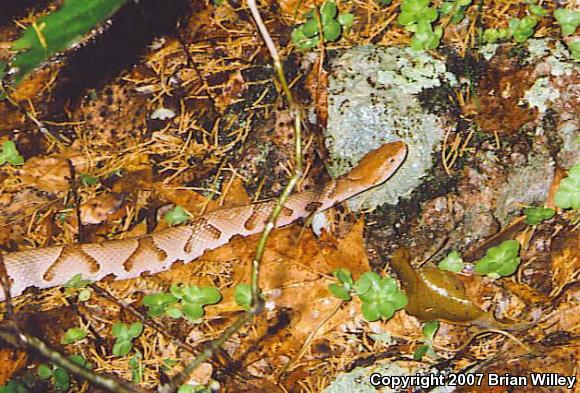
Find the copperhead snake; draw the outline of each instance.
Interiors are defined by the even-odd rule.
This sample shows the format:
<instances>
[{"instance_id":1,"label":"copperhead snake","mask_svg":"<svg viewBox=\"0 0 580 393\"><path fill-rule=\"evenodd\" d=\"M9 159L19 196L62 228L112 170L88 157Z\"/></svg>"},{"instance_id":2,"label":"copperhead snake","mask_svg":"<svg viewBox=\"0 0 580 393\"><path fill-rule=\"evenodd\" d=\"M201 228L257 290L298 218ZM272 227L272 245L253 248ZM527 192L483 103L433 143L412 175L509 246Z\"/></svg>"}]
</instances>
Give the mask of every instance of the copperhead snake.
<instances>
[{"instance_id":1,"label":"copperhead snake","mask_svg":"<svg viewBox=\"0 0 580 393\"><path fill-rule=\"evenodd\" d=\"M247 236L261 232L270 213L277 202L273 200L244 206L217 210L196 218L188 224L169 228L137 237L93 243L66 244L3 254L8 277L11 281L11 297L21 295L28 287L46 288L62 285L77 273L85 279L97 281L111 275L117 280L136 278L145 273L154 274L168 269L176 262L188 263L200 256L207 250L214 249L227 243L235 235ZM287 225L298 219L327 209L338 203L386 181L398 168L406 158L407 146L401 141L385 144L364 156L358 165L348 173L326 184L320 192L306 191L290 195L275 225L279 227ZM4 301L4 294L0 290L0 301Z\"/></svg>"}]
</instances>

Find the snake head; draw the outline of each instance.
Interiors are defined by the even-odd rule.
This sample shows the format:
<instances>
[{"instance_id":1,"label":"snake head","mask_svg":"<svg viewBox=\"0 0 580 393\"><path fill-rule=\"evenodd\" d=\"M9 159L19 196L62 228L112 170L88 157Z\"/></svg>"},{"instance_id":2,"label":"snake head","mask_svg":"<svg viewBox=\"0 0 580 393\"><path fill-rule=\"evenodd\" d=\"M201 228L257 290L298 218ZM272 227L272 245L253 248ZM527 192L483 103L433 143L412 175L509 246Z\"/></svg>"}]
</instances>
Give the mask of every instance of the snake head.
<instances>
[{"instance_id":1,"label":"snake head","mask_svg":"<svg viewBox=\"0 0 580 393\"><path fill-rule=\"evenodd\" d=\"M407 145L401 141L397 141L384 144L379 148L368 153L363 157L359 163L347 176L348 180L354 182L364 182L367 187L375 186L387 180L399 167L404 161L407 155Z\"/></svg>"}]
</instances>

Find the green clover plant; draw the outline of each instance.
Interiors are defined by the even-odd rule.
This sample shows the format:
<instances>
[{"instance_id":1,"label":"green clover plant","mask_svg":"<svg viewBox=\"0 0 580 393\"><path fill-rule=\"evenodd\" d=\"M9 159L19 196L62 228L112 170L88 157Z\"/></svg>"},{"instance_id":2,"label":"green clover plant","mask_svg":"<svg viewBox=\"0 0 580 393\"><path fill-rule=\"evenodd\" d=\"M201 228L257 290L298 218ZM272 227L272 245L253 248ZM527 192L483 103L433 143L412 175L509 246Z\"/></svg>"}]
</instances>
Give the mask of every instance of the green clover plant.
<instances>
[{"instance_id":1,"label":"green clover plant","mask_svg":"<svg viewBox=\"0 0 580 393\"><path fill-rule=\"evenodd\" d=\"M145 296L142 303L149 308L148 315L154 317L164 314L174 319L178 319L184 317L193 322L199 320L204 314L204 306L217 303L223 298L218 289L214 287L206 287L190 286L183 284L175 284L170 287L170 293L159 293Z\"/></svg>"},{"instance_id":2,"label":"green clover plant","mask_svg":"<svg viewBox=\"0 0 580 393\"><path fill-rule=\"evenodd\" d=\"M83 173L79 175L81 182L84 186L91 186L96 185L99 181L99 179L98 178L85 173Z\"/></svg>"},{"instance_id":3,"label":"green clover plant","mask_svg":"<svg viewBox=\"0 0 580 393\"><path fill-rule=\"evenodd\" d=\"M526 217L525 223L529 225L535 225L545 220L552 218L555 214L555 209L550 208L536 207L528 207L524 209L524 213Z\"/></svg>"},{"instance_id":4,"label":"green clover plant","mask_svg":"<svg viewBox=\"0 0 580 393\"><path fill-rule=\"evenodd\" d=\"M354 283L351 272L347 269L341 268L332 273L339 282L328 285L329 292L334 296L344 301L348 301L352 299L351 292L356 293L362 302L362 313L364 318L371 322L381 319L387 320L391 318L397 310L403 309L406 305L408 300L405 294L399 289L395 280L390 277L381 278L376 272L366 272Z\"/></svg>"},{"instance_id":5,"label":"green clover plant","mask_svg":"<svg viewBox=\"0 0 580 393\"><path fill-rule=\"evenodd\" d=\"M299 50L306 50L316 47L320 42L321 33L320 28L322 25L322 35L324 38L324 42L336 41L343 33L348 31L352 25L355 17L350 13L344 12L339 14L336 4L331 1L325 1L318 10L320 16L320 25L316 13L314 9L305 14L307 19L305 23L293 29L291 36L294 44Z\"/></svg>"},{"instance_id":6,"label":"green clover plant","mask_svg":"<svg viewBox=\"0 0 580 393\"><path fill-rule=\"evenodd\" d=\"M564 209L572 208L573 209L580 209L580 164L576 164L569 170L568 177L561 180L559 187L554 197L554 201L557 207Z\"/></svg>"},{"instance_id":7,"label":"green clover plant","mask_svg":"<svg viewBox=\"0 0 580 393\"><path fill-rule=\"evenodd\" d=\"M580 11L571 10L567 9L558 9L554 11L553 15L556 20L561 27L562 35L565 36L572 35L580 24Z\"/></svg>"},{"instance_id":8,"label":"green clover plant","mask_svg":"<svg viewBox=\"0 0 580 393\"><path fill-rule=\"evenodd\" d=\"M129 325L122 323L117 323L112 326L112 334L116 339L112 351L114 355L122 357L127 355L133 347L132 341L136 338L142 333L143 329L143 324L140 322L136 322Z\"/></svg>"},{"instance_id":9,"label":"green clover plant","mask_svg":"<svg viewBox=\"0 0 580 393\"><path fill-rule=\"evenodd\" d=\"M353 289L354 283L351 272L347 269L342 268L333 272L334 277L338 279L339 283L334 283L329 285L328 288L332 295L342 300L346 301L350 301L351 297L350 293Z\"/></svg>"},{"instance_id":10,"label":"green clover plant","mask_svg":"<svg viewBox=\"0 0 580 393\"><path fill-rule=\"evenodd\" d=\"M69 328L61 339L60 343L64 345L70 344L79 341L83 339L87 336L88 332L83 328Z\"/></svg>"},{"instance_id":11,"label":"green clover plant","mask_svg":"<svg viewBox=\"0 0 580 393\"><path fill-rule=\"evenodd\" d=\"M381 319L387 320L391 318L397 310L403 309L407 304L408 300L406 296L398 287L395 279L388 277L381 278L376 272L366 272L354 283L354 289L362 302L362 313L364 318L371 322Z\"/></svg>"},{"instance_id":12,"label":"green clover plant","mask_svg":"<svg viewBox=\"0 0 580 393\"><path fill-rule=\"evenodd\" d=\"M572 58L576 61L580 61L580 39L576 39L567 43L568 50L570 51Z\"/></svg>"},{"instance_id":13,"label":"green clover plant","mask_svg":"<svg viewBox=\"0 0 580 393\"><path fill-rule=\"evenodd\" d=\"M7 381L5 385L0 386L0 393L28 393L31 391L33 391L37 380L33 376L29 374L24 375Z\"/></svg>"},{"instance_id":14,"label":"green clover plant","mask_svg":"<svg viewBox=\"0 0 580 393\"><path fill-rule=\"evenodd\" d=\"M499 246L489 248L486 253L486 255L475 264L475 273L479 275L487 275L496 278L500 276L508 276L514 273L518 268L520 261L519 255L520 243L515 240L503 241Z\"/></svg>"},{"instance_id":15,"label":"green clover plant","mask_svg":"<svg viewBox=\"0 0 580 393\"><path fill-rule=\"evenodd\" d=\"M70 388L70 376L66 370L59 366L42 364L37 367L37 374L41 380L49 380L57 391L68 391ZM92 369L93 365L90 363L82 356L73 354L69 356L69 359L76 364L87 369Z\"/></svg>"},{"instance_id":16,"label":"green clover plant","mask_svg":"<svg viewBox=\"0 0 580 393\"><path fill-rule=\"evenodd\" d=\"M472 0L456 0L452 1L447 1L443 2L440 8L441 13L445 15L450 15L451 17L450 22L454 24L458 24L464 19L465 15L465 11L472 2Z\"/></svg>"},{"instance_id":17,"label":"green clover plant","mask_svg":"<svg viewBox=\"0 0 580 393\"><path fill-rule=\"evenodd\" d=\"M449 271L457 273L461 271L464 267L464 263L460 255L457 251L452 251L444 258L438 263L438 268L442 270Z\"/></svg>"},{"instance_id":18,"label":"green clover plant","mask_svg":"<svg viewBox=\"0 0 580 393\"><path fill-rule=\"evenodd\" d=\"M5 163L9 163L13 165L20 165L24 163L24 158L20 154L17 149L16 144L12 141L8 140L3 142L2 147L0 153L0 165L4 165Z\"/></svg>"},{"instance_id":19,"label":"green clover plant","mask_svg":"<svg viewBox=\"0 0 580 393\"><path fill-rule=\"evenodd\" d=\"M183 207L179 206L175 206L174 208L166 212L163 216L168 225L172 226L181 224L189 220L189 215L187 211Z\"/></svg>"},{"instance_id":20,"label":"green clover plant","mask_svg":"<svg viewBox=\"0 0 580 393\"><path fill-rule=\"evenodd\" d=\"M437 331L439 328L439 321L432 321L425 323L422 330L423 340L425 343L414 352L413 357L414 361L420 361L425 355L429 355L431 357L435 357L435 352L433 348L433 340Z\"/></svg>"},{"instance_id":21,"label":"green clover plant","mask_svg":"<svg viewBox=\"0 0 580 393\"><path fill-rule=\"evenodd\" d=\"M37 370L38 376L43 380L48 380L52 383L56 390L61 391L68 391L70 388L70 376L64 368L57 366L50 367L49 365L41 364Z\"/></svg>"},{"instance_id":22,"label":"green clover plant","mask_svg":"<svg viewBox=\"0 0 580 393\"><path fill-rule=\"evenodd\" d=\"M494 29L490 28L483 31L483 40L487 43L493 44L499 41L504 40L510 38L510 31L507 29Z\"/></svg>"},{"instance_id":23,"label":"green clover plant","mask_svg":"<svg viewBox=\"0 0 580 393\"><path fill-rule=\"evenodd\" d=\"M136 354L129 359L129 366L131 373L131 379L134 383L138 384L142 382L143 370L142 360L143 356L140 351L136 350Z\"/></svg>"},{"instance_id":24,"label":"green clover plant","mask_svg":"<svg viewBox=\"0 0 580 393\"><path fill-rule=\"evenodd\" d=\"M417 50L433 49L438 46L443 32L440 26L433 30L431 23L435 21L438 17L438 13L436 9L430 6L430 0L403 0L401 7L401 13L398 18L398 23L406 28L405 29L414 33L410 45L412 49Z\"/></svg>"},{"instance_id":25,"label":"green clover plant","mask_svg":"<svg viewBox=\"0 0 580 393\"><path fill-rule=\"evenodd\" d=\"M539 17L543 17L548 15L548 11L540 6L541 5L534 4L532 4L529 6L529 10L531 14Z\"/></svg>"},{"instance_id":26,"label":"green clover plant","mask_svg":"<svg viewBox=\"0 0 580 393\"><path fill-rule=\"evenodd\" d=\"M240 284L235 287L234 292L234 299L237 304L241 306L246 310L249 310L252 304L252 299L251 284Z\"/></svg>"},{"instance_id":27,"label":"green clover plant","mask_svg":"<svg viewBox=\"0 0 580 393\"><path fill-rule=\"evenodd\" d=\"M185 385L182 385L178 388L177 393L210 393L210 390L206 387L202 385L197 385L195 386L187 384L183 384Z\"/></svg>"},{"instance_id":28,"label":"green clover plant","mask_svg":"<svg viewBox=\"0 0 580 393\"><path fill-rule=\"evenodd\" d=\"M527 16L521 19L513 18L509 21L509 32L516 42L520 43L524 42L534 34L535 28L538 22L538 18L532 15L533 16Z\"/></svg>"},{"instance_id":29,"label":"green clover plant","mask_svg":"<svg viewBox=\"0 0 580 393\"><path fill-rule=\"evenodd\" d=\"M92 294L93 289L86 287L93 282L89 280L83 279L81 274L76 274L64 284L65 291L65 295L77 293L77 299L80 303L88 300Z\"/></svg>"}]
</instances>

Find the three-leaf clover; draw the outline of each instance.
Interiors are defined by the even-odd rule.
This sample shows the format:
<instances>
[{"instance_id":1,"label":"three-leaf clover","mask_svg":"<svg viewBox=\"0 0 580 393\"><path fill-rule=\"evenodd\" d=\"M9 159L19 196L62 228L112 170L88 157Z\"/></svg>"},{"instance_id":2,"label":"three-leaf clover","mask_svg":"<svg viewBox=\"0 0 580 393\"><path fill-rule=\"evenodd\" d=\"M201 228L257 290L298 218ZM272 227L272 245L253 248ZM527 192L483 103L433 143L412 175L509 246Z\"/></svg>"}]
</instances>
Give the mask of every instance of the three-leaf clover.
<instances>
[{"instance_id":1,"label":"three-leaf clover","mask_svg":"<svg viewBox=\"0 0 580 393\"><path fill-rule=\"evenodd\" d=\"M8 140L3 142L2 147L0 153L0 165L3 165L8 162L13 165L20 165L24 163L24 159L19 153L16 147L16 144L12 141Z\"/></svg>"},{"instance_id":2,"label":"three-leaf clover","mask_svg":"<svg viewBox=\"0 0 580 393\"><path fill-rule=\"evenodd\" d=\"M348 269L340 268L333 272L334 277L338 279L339 283L333 283L328 286L328 288L332 295L342 300L347 301L351 300L351 296L350 293L353 288L354 284L351 273Z\"/></svg>"},{"instance_id":3,"label":"three-leaf clover","mask_svg":"<svg viewBox=\"0 0 580 393\"><path fill-rule=\"evenodd\" d=\"M487 250L486 255L475 264L475 273L479 275L487 275L491 277L508 276L514 273L518 268L520 261L519 255L520 243L515 240L508 240L501 243L499 246L493 247Z\"/></svg>"},{"instance_id":4,"label":"three-leaf clover","mask_svg":"<svg viewBox=\"0 0 580 393\"><path fill-rule=\"evenodd\" d=\"M116 339L113 348L113 354L120 357L125 356L130 352L133 346L132 341L136 338L142 333L143 329L143 324L140 322L136 322L129 325L122 323L117 323L112 326L112 334Z\"/></svg>"},{"instance_id":5,"label":"three-leaf clover","mask_svg":"<svg viewBox=\"0 0 580 393\"><path fill-rule=\"evenodd\" d=\"M514 18L509 21L509 30L515 41L519 43L525 42L529 38L534 35L534 29L538 21L537 17L533 16L527 16L521 19Z\"/></svg>"},{"instance_id":6,"label":"three-leaf clover","mask_svg":"<svg viewBox=\"0 0 580 393\"><path fill-rule=\"evenodd\" d=\"M172 226L181 224L189 220L189 215L187 211L183 207L179 206L175 206L174 208L168 211L164 215L164 219L168 225Z\"/></svg>"},{"instance_id":7,"label":"three-leaf clover","mask_svg":"<svg viewBox=\"0 0 580 393\"><path fill-rule=\"evenodd\" d=\"M214 287L207 287L189 286L182 284L175 284L170 287L170 291L176 298L180 300L181 310L184 316L191 321L195 321L203 317L204 313L203 307L207 305L218 303L222 298L220 291Z\"/></svg>"},{"instance_id":8,"label":"three-leaf clover","mask_svg":"<svg viewBox=\"0 0 580 393\"><path fill-rule=\"evenodd\" d=\"M168 293L159 293L155 294L147 295L143 298L143 303L148 309L148 315L151 317L156 317L162 315L165 311L168 306L172 304L177 302L177 298L172 295Z\"/></svg>"},{"instance_id":9,"label":"three-leaf clover","mask_svg":"<svg viewBox=\"0 0 580 393\"><path fill-rule=\"evenodd\" d=\"M331 1L325 1L319 9L320 19L320 24L314 10L309 11L306 15L307 19L305 23L297 27L292 31L291 36L292 40L296 47L302 50L310 49L317 46L320 42L320 25L322 25L322 35L324 38L324 42L335 41L340 37L342 33L348 31L354 22L354 15L345 12L338 14L338 10L336 4Z\"/></svg>"},{"instance_id":10,"label":"three-leaf clover","mask_svg":"<svg viewBox=\"0 0 580 393\"><path fill-rule=\"evenodd\" d=\"M164 314L172 318L176 319L184 317L193 322L204 316L204 306L217 303L221 300L222 296L218 289L214 287L204 287L190 286L182 284L175 284L170 287L170 293L159 293L145 296L142 303L149 308L148 315L154 317Z\"/></svg>"},{"instance_id":11,"label":"three-leaf clover","mask_svg":"<svg viewBox=\"0 0 580 393\"><path fill-rule=\"evenodd\" d=\"M430 6L430 0L404 0L401 6L401 13L397 19L399 24L403 26L409 31L415 33L411 40L411 48L415 50L433 49L438 46L443 32L441 27L437 27L434 31L431 25L438 17L438 13L436 9Z\"/></svg>"},{"instance_id":12,"label":"three-leaf clover","mask_svg":"<svg viewBox=\"0 0 580 393\"><path fill-rule=\"evenodd\" d=\"M79 341L83 339L87 336L88 332L83 328L69 328L65 333L61 340L61 344L65 345L73 343Z\"/></svg>"},{"instance_id":13,"label":"three-leaf clover","mask_svg":"<svg viewBox=\"0 0 580 393\"><path fill-rule=\"evenodd\" d=\"M441 260L438 264L439 269L453 272L457 273L461 271L464 267L464 263L460 255L457 251L451 251L446 257Z\"/></svg>"},{"instance_id":14,"label":"three-leaf clover","mask_svg":"<svg viewBox=\"0 0 580 393\"><path fill-rule=\"evenodd\" d=\"M556 20L560 25L562 31L562 35L566 36L573 34L580 23L580 11L571 10L567 9L556 9L553 14Z\"/></svg>"},{"instance_id":15,"label":"three-leaf clover","mask_svg":"<svg viewBox=\"0 0 580 393\"><path fill-rule=\"evenodd\" d=\"M563 209L573 208L574 209L580 209L580 164L575 164L569 171L568 177L561 180L559 187L554 197L554 201L557 206Z\"/></svg>"},{"instance_id":16,"label":"three-leaf clover","mask_svg":"<svg viewBox=\"0 0 580 393\"><path fill-rule=\"evenodd\" d=\"M371 322L381 319L389 319L394 315L395 311L402 309L407 305L408 300L405 294L399 289L395 280L390 277L381 278L376 272L366 272L358 279L354 285L355 290L362 302L362 309L363 317Z\"/></svg>"},{"instance_id":17,"label":"three-leaf clover","mask_svg":"<svg viewBox=\"0 0 580 393\"><path fill-rule=\"evenodd\" d=\"M526 217L525 223L529 225L535 225L545 220L552 218L555 214L555 209L550 208L536 207L528 207L524 209L524 213Z\"/></svg>"}]
</instances>

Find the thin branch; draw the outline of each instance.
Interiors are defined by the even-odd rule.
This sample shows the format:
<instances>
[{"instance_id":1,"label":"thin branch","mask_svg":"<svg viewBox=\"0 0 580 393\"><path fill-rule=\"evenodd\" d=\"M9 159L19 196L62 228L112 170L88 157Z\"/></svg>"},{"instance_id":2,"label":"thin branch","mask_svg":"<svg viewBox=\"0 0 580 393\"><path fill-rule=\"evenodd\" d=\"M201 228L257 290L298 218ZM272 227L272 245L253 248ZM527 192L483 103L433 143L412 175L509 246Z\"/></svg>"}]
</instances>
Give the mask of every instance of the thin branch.
<instances>
[{"instance_id":1,"label":"thin branch","mask_svg":"<svg viewBox=\"0 0 580 393\"><path fill-rule=\"evenodd\" d=\"M116 393L143 393L147 391L132 384L124 382L116 378L103 376L95 373L77 364L56 350L50 347L39 339L25 333L11 331L5 327L0 328L0 338L15 347L23 347L36 352L51 362L65 369L73 374L90 382L100 387Z\"/></svg>"},{"instance_id":2,"label":"thin branch","mask_svg":"<svg viewBox=\"0 0 580 393\"><path fill-rule=\"evenodd\" d=\"M276 222L288 198L296 186L303 173L302 156L302 139L301 135L302 119L302 113L300 108L296 103L290 91L279 54L258 10L255 0L247 0L248 5L257 26L260 34L264 40L272 58L276 73L288 102L289 107L294 117L295 123L295 162L293 174L277 201L276 205L270 214L260 237L252 263L251 281L252 297L252 304L250 309L246 311L216 339L208 343L205 349L177 375L169 383L162 386L157 390L161 393L173 393L177 387L186 381L189 374L199 365L214 355L229 338L263 309L263 301L260 296L259 282L260 268L261 263L269 235L275 227Z\"/></svg>"}]
</instances>

